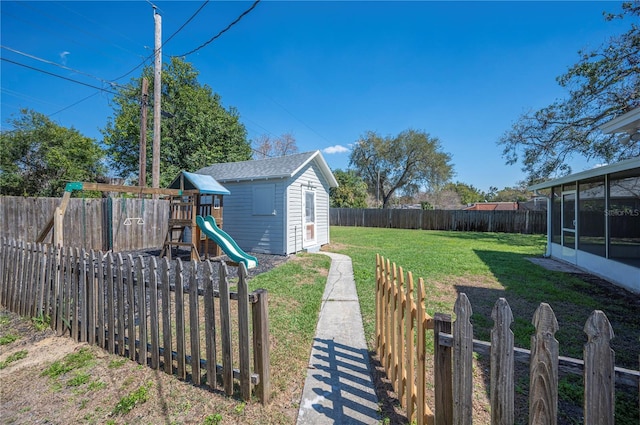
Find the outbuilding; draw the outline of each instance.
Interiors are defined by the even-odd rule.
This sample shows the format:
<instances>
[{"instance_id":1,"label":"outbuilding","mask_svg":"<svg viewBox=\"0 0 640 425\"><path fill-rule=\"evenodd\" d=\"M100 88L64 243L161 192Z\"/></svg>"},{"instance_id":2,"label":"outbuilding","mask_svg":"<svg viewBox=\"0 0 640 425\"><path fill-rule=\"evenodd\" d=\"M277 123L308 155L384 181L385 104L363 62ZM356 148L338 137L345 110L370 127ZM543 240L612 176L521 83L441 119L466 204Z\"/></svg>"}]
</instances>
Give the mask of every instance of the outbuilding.
<instances>
[{"instance_id":1,"label":"outbuilding","mask_svg":"<svg viewBox=\"0 0 640 425\"><path fill-rule=\"evenodd\" d=\"M320 150L280 157L238 162L214 164L196 171L196 173L211 176L231 192L225 199L225 205L223 213L225 231L233 238L244 251L271 254L286 255L304 250L317 252L321 246L330 243L329 224L329 194L330 188L339 186Z\"/></svg>"},{"instance_id":2,"label":"outbuilding","mask_svg":"<svg viewBox=\"0 0 640 425\"><path fill-rule=\"evenodd\" d=\"M633 292L640 293L640 158L636 157L616 163L573 174L531 186L530 190L543 191L548 195L548 215L547 255L572 264L588 272L602 277ZM640 108L620 116L600 128L607 133L628 133L623 137L638 141L640 127Z\"/></svg>"}]
</instances>

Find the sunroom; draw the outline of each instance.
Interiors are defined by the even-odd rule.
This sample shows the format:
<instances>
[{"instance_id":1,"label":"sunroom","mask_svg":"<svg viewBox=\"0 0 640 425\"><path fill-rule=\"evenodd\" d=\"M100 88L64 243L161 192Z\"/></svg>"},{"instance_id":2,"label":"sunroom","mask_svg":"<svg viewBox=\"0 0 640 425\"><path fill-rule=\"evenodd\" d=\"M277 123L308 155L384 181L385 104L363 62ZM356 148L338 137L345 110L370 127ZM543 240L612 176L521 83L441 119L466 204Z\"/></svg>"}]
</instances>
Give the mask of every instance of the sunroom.
<instances>
[{"instance_id":1,"label":"sunroom","mask_svg":"<svg viewBox=\"0 0 640 425\"><path fill-rule=\"evenodd\" d=\"M530 189L545 192L549 199L548 214L547 256L570 263L588 272L599 276L636 293L640 293L640 157L631 159L581 172L531 186ZM616 128L613 121L601 129L606 132L628 132L631 138L635 138L640 124L640 108L615 119L621 126ZM624 118L635 117L635 122Z\"/></svg>"}]
</instances>

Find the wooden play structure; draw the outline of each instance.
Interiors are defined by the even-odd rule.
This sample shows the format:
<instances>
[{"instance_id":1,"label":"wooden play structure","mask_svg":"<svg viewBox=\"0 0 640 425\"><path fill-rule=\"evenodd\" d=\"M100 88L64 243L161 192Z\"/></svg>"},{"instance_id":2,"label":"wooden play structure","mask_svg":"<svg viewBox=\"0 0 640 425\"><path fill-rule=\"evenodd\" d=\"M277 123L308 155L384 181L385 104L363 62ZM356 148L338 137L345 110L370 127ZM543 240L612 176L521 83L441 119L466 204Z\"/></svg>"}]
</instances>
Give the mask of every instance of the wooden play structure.
<instances>
[{"instance_id":1,"label":"wooden play structure","mask_svg":"<svg viewBox=\"0 0 640 425\"><path fill-rule=\"evenodd\" d=\"M73 191L93 191L123 193L133 194L142 197L151 195L167 197L170 204L168 221L168 228L162 248L161 255L170 257L181 248L189 248L191 260L221 256L221 251L219 247L202 233L196 222L196 215L206 216L210 215L214 217L218 223L222 224L223 195L230 193L210 176L197 175L183 171L173 182L170 188L155 188L84 182L71 182L66 185L62 200L49 221L38 236L36 242L44 242L48 234L53 230L52 241L53 246L64 246L64 239L63 226L65 213Z\"/></svg>"},{"instance_id":2,"label":"wooden play structure","mask_svg":"<svg viewBox=\"0 0 640 425\"><path fill-rule=\"evenodd\" d=\"M191 259L210 258L222 255L220 247L204 235L196 222L196 217L199 215L204 217L210 215L214 217L218 223L222 224L223 204L223 195L231 193L210 176L198 175L184 171L171 183L170 188L181 190L181 195L170 195L170 206L169 227L161 255L166 255L171 258L173 248L191 247Z\"/></svg>"}]
</instances>

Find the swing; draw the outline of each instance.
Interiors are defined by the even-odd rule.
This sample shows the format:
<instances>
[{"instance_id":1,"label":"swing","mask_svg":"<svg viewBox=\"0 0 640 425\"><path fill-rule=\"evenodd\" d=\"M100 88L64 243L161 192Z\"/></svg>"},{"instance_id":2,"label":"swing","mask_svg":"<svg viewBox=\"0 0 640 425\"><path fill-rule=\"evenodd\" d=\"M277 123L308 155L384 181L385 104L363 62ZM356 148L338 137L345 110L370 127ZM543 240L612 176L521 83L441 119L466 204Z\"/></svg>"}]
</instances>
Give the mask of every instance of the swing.
<instances>
[{"instance_id":1,"label":"swing","mask_svg":"<svg viewBox=\"0 0 640 425\"><path fill-rule=\"evenodd\" d=\"M124 222L123 220L123 225L127 226L131 226L133 224L133 220L136 220L137 225L143 225L144 223L144 210L145 206L144 202L145 198L143 196L142 200L141 213L142 217L128 217L127 212L126 202L126 198L122 197L121 196L122 206L122 212L125 217Z\"/></svg>"}]
</instances>

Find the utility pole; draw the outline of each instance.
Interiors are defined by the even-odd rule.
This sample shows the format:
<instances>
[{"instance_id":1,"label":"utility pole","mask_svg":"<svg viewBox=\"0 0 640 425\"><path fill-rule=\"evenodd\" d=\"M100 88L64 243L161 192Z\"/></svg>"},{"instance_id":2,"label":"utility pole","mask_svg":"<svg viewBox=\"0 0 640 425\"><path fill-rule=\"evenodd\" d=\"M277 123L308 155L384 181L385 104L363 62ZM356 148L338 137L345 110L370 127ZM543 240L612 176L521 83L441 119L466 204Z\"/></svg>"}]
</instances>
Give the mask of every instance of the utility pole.
<instances>
[{"instance_id":1,"label":"utility pole","mask_svg":"<svg viewBox=\"0 0 640 425\"><path fill-rule=\"evenodd\" d=\"M158 14L154 5L155 39L155 44L154 48L155 53L154 74L154 119L153 142L152 152L153 156L152 161L152 188L159 188L160 176L160 152L161 130L161 73L162 63L161 48L162 44L161 29L161 15Z\"/></svg>"},{"instance_id":2,"label":"utility pole","mask_svg":"<svg viewBox=\"0 0 640 425\"><path fill-rule=\"evenodd\" d=\"M139 164L139 173L138 186L142 187L146 187L146 140L147 118L148 87L148 81L146 77L143 77L142 84L141 107L140 139Z\"/></svg>"}]
</instances>

